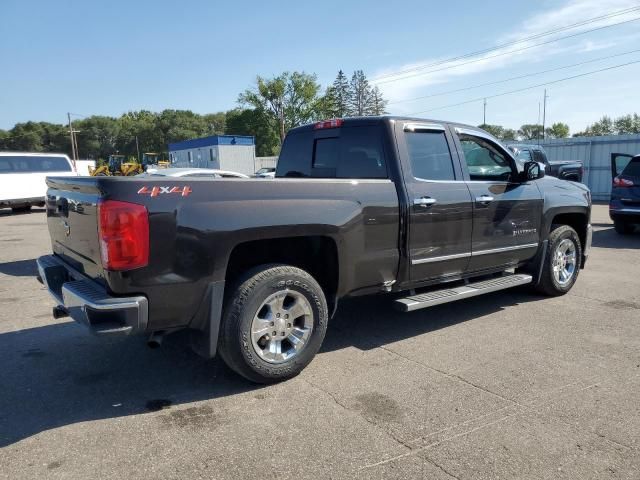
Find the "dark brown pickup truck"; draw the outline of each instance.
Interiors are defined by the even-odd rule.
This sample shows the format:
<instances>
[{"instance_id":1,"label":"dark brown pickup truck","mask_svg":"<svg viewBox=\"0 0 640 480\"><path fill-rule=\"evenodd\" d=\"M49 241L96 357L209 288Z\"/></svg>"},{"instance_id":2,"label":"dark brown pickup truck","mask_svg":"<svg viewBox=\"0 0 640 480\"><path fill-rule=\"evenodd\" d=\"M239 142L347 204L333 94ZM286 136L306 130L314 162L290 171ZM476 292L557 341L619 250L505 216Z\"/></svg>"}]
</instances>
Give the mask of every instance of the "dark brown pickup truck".
<instances>
[{"instance_id":1,"label":"dark brown pickup truck","mask_svg":"<svg viewBox=\"0 0 640 480\"><path fill-rule=\"evenodd\" d=\"M39 275L55 299L54 316L70 316L100 336L146 333L156 345L163 335L184 328L191 329L194 349L209 358L218 352L231 368L255 382L275 382L296 375L310 362L322 344L329 321L343 297L386 293L401 311L410 311L529 283L548 295L563 295L573 286L588 254L591 239L589 190L581 185L545 176L538 162L527 162L520 172L510 151L487 133L474 127L438 121L391 117L372 117L325 121L291 130L284 143L274 179L207 179L156 177L48 178L47 213L53 253L38 259Z\"/></svg>"}]
</instances>

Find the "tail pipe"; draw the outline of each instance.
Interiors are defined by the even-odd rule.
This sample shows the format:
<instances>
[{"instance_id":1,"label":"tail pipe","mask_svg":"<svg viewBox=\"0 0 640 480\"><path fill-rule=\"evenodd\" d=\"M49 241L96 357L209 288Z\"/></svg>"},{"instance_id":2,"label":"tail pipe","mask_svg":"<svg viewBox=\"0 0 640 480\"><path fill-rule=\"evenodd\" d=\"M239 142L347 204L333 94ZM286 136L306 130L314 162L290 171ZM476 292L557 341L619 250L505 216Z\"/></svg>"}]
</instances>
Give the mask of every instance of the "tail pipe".
<instances>
[{"instance_id":1,"label":"tail pipe","mask_svg":"<svg viewBox=\"0 0 640 480\"><path fill-rule=\"evenodd\" d=\"M152 349L156 349L160 347L162 343L165 334L163 331L154 332L149 336L147 343L148 347Z\"/></svg>"}]
</instances>

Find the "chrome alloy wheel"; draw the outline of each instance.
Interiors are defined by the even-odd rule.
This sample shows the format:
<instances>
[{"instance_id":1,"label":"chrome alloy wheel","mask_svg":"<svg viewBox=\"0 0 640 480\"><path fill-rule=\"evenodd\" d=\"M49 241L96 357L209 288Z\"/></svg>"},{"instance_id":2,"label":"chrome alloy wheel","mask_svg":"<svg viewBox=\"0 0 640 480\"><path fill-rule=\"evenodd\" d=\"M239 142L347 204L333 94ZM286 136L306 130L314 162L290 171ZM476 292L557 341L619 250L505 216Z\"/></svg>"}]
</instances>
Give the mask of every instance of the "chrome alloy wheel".
<instances>
[{"instance_id":1,"label":"chrome alloy wheel","mask_svg":"<svg viewBox=\"0 0 640 480\"><path fill-rule=\"evenodd\" d=\"M553 265L553 274L556 281L562 286L568 284L572 279L577 267L577 256L575 244L569 239L565 238L559 243L554 252Z\"/></svg>"},{"instance_id":2,"label":"chrome alloy wheel","mask_svg":"<svg viewBox=\"0 0 640 480\"><path fill-rule=\"evenodd\" d=\"M306 297L297 291L286 289L270 295L262 304L255 314L251 327L251 337L253 348L260 358L269 363L281 363L291 359L299 354L306 346L310 338L313 328L313 312L310 304Z\"/></svg>"}]
</instances>

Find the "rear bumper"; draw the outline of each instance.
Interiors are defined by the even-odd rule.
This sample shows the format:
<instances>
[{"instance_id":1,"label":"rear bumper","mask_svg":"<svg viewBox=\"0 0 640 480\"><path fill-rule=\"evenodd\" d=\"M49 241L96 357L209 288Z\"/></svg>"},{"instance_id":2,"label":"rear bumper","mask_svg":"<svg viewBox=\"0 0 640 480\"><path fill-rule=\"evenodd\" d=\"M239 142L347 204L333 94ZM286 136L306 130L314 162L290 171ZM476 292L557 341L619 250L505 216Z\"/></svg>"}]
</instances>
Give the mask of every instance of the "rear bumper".
<instances>
[{"instance_id":1,"label":"rear bumper","mask_svg":"<svg viewBox=\"0 0 640 480\"><path fill-rule=\"evenodd\" d=\"M77 322L87 326L92 333L98 335L128 335L146 330L148 315L148 302L145 296L121 297L114 297L109 295L105 288L82 274L54 255L49 255L38 258L37 263L39 278L46 287L58 305L58 310L62 310Z\"/></svg>"},{"instance_id":2,"label":"rear bumper","mask_svg":"<svg viewBox=\"0 0 640 480\"><path fill-rule=\"evenodd\" d=\"M627 221L640 223L640 207L630 207L612 208L610 205L609 214L611 219L614 220L627 220Z\"/></svg>"}]
</instances>

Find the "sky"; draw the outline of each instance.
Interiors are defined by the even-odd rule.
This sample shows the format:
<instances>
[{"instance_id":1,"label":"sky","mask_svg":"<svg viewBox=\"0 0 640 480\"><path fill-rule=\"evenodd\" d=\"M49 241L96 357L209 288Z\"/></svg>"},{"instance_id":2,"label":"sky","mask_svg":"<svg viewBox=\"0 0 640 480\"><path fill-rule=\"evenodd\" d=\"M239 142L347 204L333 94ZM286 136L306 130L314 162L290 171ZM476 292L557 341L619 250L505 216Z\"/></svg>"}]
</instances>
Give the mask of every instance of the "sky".
<instances>
[{"instance_id":1,"label":"sky","mask_svg":"<svg viewBox=\"0 0 640 480\"><path fill-rule=\"evenodd\" d=\"M533 39L529 37L639 6L640 0L545 0L534 2L500 0L443 2L404 0L400 2L365 0L306 2L284 0L276 2L252 1L217 2L212 0L146 1L1 0L0 11L0 128L9 129L16 123L30 120L65 123L68 111L76 118L95 114L117 116L131 110L187 109L204 114L237 107L238 93L253 85L256 75L273 76L285 71L303 71L316 74L321 85L330 85L340 68L349 75L359 68L383 91L389 113L447 120L477 125L483 122L483 100L486 96L486 122L513 128L538 121L540 105L547 87L547 124L563 121L576 133L606 114L613 117L640 111L640 63L506 95L495 95L640 60L640 49L640 19L638 10ZM497 47L501 48L458 60L449 59ZM529 77L469 88L535 73ZM570 34L574 37L551 41Z\"/></svg>"}]
</instances>

